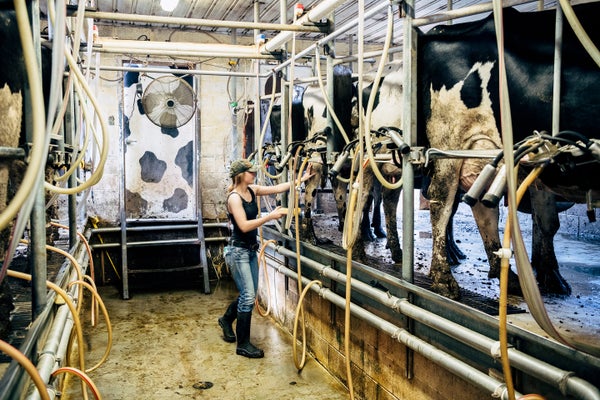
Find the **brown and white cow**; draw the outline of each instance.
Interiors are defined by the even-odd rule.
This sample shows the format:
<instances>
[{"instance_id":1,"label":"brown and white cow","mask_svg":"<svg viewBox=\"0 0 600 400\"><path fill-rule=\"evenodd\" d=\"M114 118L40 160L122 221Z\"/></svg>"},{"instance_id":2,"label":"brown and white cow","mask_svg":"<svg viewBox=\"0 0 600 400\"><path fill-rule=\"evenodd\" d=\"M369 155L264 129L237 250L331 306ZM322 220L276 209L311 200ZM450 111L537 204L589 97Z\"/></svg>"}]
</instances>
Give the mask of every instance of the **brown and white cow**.
<instances>
[{"instance_id":1,"label":"brown and white cow","mask_svg":"<svg viewBox=\"0 0 600 400\"><path fill-rule=\"evenodd\" d=\"M441 149L501 149L501 137L499 131L498 60L493 16L478 21L437 27L426 34L418 34L418 138L427 139L421 145ZM504 9L504 39L508 86L511 104L515 143L536 131L550 131L552 119L552 91L555 12L521 13L513 9ZM598 117L600 113L600 69L585 51L569 27L564 27L562 60L560 130L575 131L588 138L599 138ZM453 159L437 159L432 164L429 193L433 240L433 256L431 270L434 290L448 297L458 297L459 289L444 255L446 225L450 217L453 200L460 189L467 190L486 162L480 159L461 160ZM548 293L569 294L571 289L559 272L553 245L544 239L555 234L558 228L558 219L554 207L555 202L542 191L531 190L534 225L532 264L541 290ZM590 154L584 154L582 159L568 158L557 160L541 175L541 181L570 201L582 201L581 193L587 193L596 201L600 192L600 181L592 178L600 174L600 163ZM494 253L500 246L497 208L487 208L479 202L472 207L490 263L489 277L499 277L500 259ZM575 7L575 11L594 43L600 43L600 33L595 16L600 12L600 4L594 3Z\"/></svg>"}]
</instances>

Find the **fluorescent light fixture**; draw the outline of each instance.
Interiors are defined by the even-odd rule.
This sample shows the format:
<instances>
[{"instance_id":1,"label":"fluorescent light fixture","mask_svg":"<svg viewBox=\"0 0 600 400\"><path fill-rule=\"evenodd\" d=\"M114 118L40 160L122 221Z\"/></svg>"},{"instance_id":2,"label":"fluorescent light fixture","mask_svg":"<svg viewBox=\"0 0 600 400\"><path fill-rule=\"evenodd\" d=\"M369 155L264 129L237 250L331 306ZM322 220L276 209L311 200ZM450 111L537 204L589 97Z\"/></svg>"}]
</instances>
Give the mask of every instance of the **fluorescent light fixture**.
<instances>
[{"instance_id":1,"label":"fluorescent light fixture","mask_svg":"<svg viewBox=\"0 0 600 400\"><path fill-rule=\"evenodd\" d=\"M171 12L175 9L177 5L179 0L160 0L160 3L161 7L164 11Z\"/></svg>"}]
</instances>

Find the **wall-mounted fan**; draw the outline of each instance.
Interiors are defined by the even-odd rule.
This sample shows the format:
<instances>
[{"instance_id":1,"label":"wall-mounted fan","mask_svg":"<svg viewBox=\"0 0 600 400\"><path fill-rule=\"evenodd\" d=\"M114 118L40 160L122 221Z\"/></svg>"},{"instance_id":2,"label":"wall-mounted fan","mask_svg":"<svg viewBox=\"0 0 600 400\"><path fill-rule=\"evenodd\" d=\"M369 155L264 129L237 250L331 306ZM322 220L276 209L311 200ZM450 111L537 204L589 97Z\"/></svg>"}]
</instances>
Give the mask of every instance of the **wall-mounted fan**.
<instances>
[{"instance_id":1,"label":"wall-mounted fan","mask_svg":"<svg viewBox=\"0 0 600 400\"><path fill-rule=\"evenodd\" d=\"M194 114L196 106L196 98L192 87L184 80L178 77L165 75L155 79L148 85L143 94L141 99L145 114L155 124L163 128L177 128L185 124L191 119Z\"/></svg>"}]
</instances>

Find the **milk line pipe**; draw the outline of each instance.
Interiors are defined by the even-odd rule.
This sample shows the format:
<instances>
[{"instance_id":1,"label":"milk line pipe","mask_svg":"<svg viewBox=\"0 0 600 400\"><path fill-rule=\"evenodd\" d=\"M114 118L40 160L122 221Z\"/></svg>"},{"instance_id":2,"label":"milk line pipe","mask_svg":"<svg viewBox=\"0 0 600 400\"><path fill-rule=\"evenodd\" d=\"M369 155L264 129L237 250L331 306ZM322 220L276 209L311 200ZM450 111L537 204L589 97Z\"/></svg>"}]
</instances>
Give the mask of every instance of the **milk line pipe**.
<instances>
[{"instance_id":1,"label":"milk line pipe","mask_svg":"<svg viewBox=\"0 0 600 400\"><path fill-rule=\"evenodd\" d=\"M47 340L39 356L37 368L39 370L42 377L48 376L54 367L50 359L59 360L64 360L68 341L71 333L74 322L67 305L64 304L58 308L52 321L49 321L48 316L54 308L55 300L58 295L51 290L46 298L46 309L37 319L32 322L32 326L29 330L20 348L21 352L25 354L29 354L35 346L34 345L39 339L36 333L44 331L40 325L44 323L52 324L49 331ZM19 383L16 377L17 372L11 365L2 379L8 389ZM56 283L61 286L67 282L76 280L79 275L73 266L68 278L64 275L56 279ZM81 265L84 263L87 252L83 251L83 247L80 247L72 252L77 255L76 261ZM79 290L77 287L70 289L69 294L72 295ZM2 391L0 391L0 398L2 398ZM4 380L8 375L9 377L6 381ZM38 325L40 329L35 329Z\"/></svg>"},{"instance_id":2,"label":"milk line pipe","mask_svg":"<svg viewBox=\"0 0 600 400\"><path fill-rule=\"evenodd\" d=\"M20 352L15 348L6 342L0 339L0 350L10 356L14 360L20 364L27 372L32 380L38 391L42 392L42 400L50 399L50 398L45 387L45 385L34 366L31 362L24 354Z\"/></svg>"},{"instance_id":3,"label":"milk line pipe","mask_svg":"<svg viewBox=\"0 0 600 400\"><path fill-rule=\"evenodd\" d=\"M181 224L177 225L166 225L144 226L128 226L127 229L128 232L133 231L147 231L162 230L160 231L169 230L196 229L196 225L186 224ZM120 232L120 227L101 227L91 229L91 234L97 233ZM228 228L228 224L224 222L222 223L203 223L203 228Z\"/></svg>"},{"instance_id":4,"label":"milk line pipe","mask_svg":"<svg viewBox=\"0 0 600 400\"><path fill-rule=\"evenodd\" d=\"M353 303L350 303L350 310L352 315L362 320L388 334L399 342L412 349L431 361L444 368L453 374L474 385L493 394L496 398L507 399L505 385L495 379L457 359L445 352L411 334L404 329L397 326ZM344 310L346 303L345 299L327 288L318 288L311 284L311 289L321 297ZM292 279L297 279L296 272L282 265L278 266L270 266L278 272ZM305 284L309 285L312 281L304 277L302 279ZM281 248L279 245L276 250Z\"/></svg>"},{"instance_id":5,"label":"milk line pipe","mask_svg":"<svg viewBox=\"0 0 600 400\"><path fill-rule=\"evenodd\" d=\"M498 341L464 327L410 303L407 299L399 298L375 288L359 280L353 279L352 286L359 292L402 314L441 332L485 354L495 356ZM509 353L512 366L562 390L566 390L568 394L577 395L582 399L596 400L600 399L600 391L588 382L580 378L571 375L569 371L562 370L511 347ZM311 268L323 276L345 284L347 274L337 271L332 267L302 256L301 260L304 265ZM295 253L282 246L272 246L275 251L286 257L295 257Z\"/></svg>"},{"instance_id":6,"label":"milk line pipe","mask_svg":"<svg viewBox=\"0 0 600 400\"><path fill-rule=\"evenodd\" d=\"M79 346L79 362L81 371L85 369L85 361L83 355L84 344L82 331L79 319L77 317L77 311L75 308L73 297L59 286L49 281L46 281L47 287L53 290L62 298L72 314L76 327L77 339ZM18 271L8 270L7 272L10 277L31 281L33 276ZM41 376L48 382L49 377ZM87 396L84 391L84 399L87 400ZM42 370L40 370L40 375L42 375Z\"/></svg>"},{"instance_id":7,"label":"milk line pipe","mask_svg":"<svg viewBox=\"0 0 600 400\"><path fill-rule=\"evenodd\" d=\"M229 76L254 78L257 74L253 73L230 71L220 71L202 70L194 69L176 70L168 68L144 67L128 67L120 66L100 65L98 68L102 71L109 71L126 72L130 71L146 73L157 73L161 74L168 73L174 73L188 75L222 76ZM89 68L94 68L94 66L88 67L84 65L81 69L85 70Z\"/></svg>"},{"instance_id":8,"label":"milk line pipe","mask_svg":"<svg viewBox=\"0 0 600 400\"><path fill-rule=\"evenodd\" d=\"M75 323L73 316L67 304L65 303L58 307L50 331L49 335L39 356L36 366L42 378L48 384L52 373L61 363L68 359L67 349L73 327ZM76 282L79 278L79 273L73 264L69 276L68 282ZM80 246L79 255L76 261L80 266L85 261L87 254ZM70 287L68 293L73 299L79 297L78 293L80 290L78 286ZM38 391L32 391L26 400L38 400L40 395ZM55 295L47 303L54 303Z\"/></svg>"},{"instance_id":9,"label":"milk line pipe","mask_svg":"<svg viewBox=\"0 0 600 400\"><path fill-rule=\"evenodd\" d=\"M198 244L200 240L193 238L187 239L180 239L176 240L172 239L159 240L145 241L128 241L127 244L128 247L138 247L154 245L161 244ZM105 243L94 244L90 246L94 249L103 249L120 247L121 246L120 242L109 243ZM204 238L204 242L226 242L229 240L229 236L222 236L220 237L208 237Z\"/></svg>"},{"instance_id":10,"label":"milk line pipe","mask_svg":"<svg viewBox=\"0 0 600 400\"><path fill-rule=\"evenodd\" d=\"M289 59L275 67L273 71L277 72L282 70L296 60L305 56L310 53L312 53L317 46L320 46L334 39L352 29L355 28L358 23L358 18L357 18L337 29L332 33L328 35L296 54L294 58ZM365 19L372 17L383 10L388 6L388 2L385 1L374 7L364 14ZM266 43L266 46L273 41L272 40Z\"/></svg>"},{"instance_id":11,"label":"milk line pipe","mask_svg":"<svg viewBox=\"0 0 600 400\"><path fill-rule=\"evenodd\" d=\"M168 17L162 16L116 13L92 11L86 11L84 16L98 20L105 20L131 22L138 22L164 24L198 27L253 29L281 31L308 32L314 32L318 33L324 31L320 27L312 25L292 24L284 24L238 21L230 21L176 17ZM74 16L78 15L75 12Z\"/></svg>"},{"instance_id":12,"label":"milk line pipe","mask_svg":"<svg viewBox=\"0 0 600 400\"><path fill-rule=\"evenodd\" d=\"M488 3L473 5L434 14L420 18L414 18L412 21L412 26L417 27L437 23L443 22L459 18L493 11L493 2ZM506 8L518 5L531 3L537 0L504 0L501 7Z\"/></svg>"}]
</instances>

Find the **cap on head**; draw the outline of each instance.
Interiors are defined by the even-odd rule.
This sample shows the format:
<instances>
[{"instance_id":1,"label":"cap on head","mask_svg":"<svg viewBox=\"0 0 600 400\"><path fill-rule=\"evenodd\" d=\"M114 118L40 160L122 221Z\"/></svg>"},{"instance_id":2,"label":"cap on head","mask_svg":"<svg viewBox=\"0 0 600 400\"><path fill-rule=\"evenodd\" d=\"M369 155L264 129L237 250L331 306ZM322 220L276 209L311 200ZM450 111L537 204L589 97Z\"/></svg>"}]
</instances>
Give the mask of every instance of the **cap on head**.
<instances>
[{"instance_id":1,"label":"cap on head","mask_svg":"<svg viewBox=\"0 0 600 400\"><path fill-rule=\"evenodd\" d=\"M258 172L258 166L245 159L241 159L233 162L230 167L230 177L232 178L238 175L247 171L252 172Z\"/></svg>"}]
</instances>

